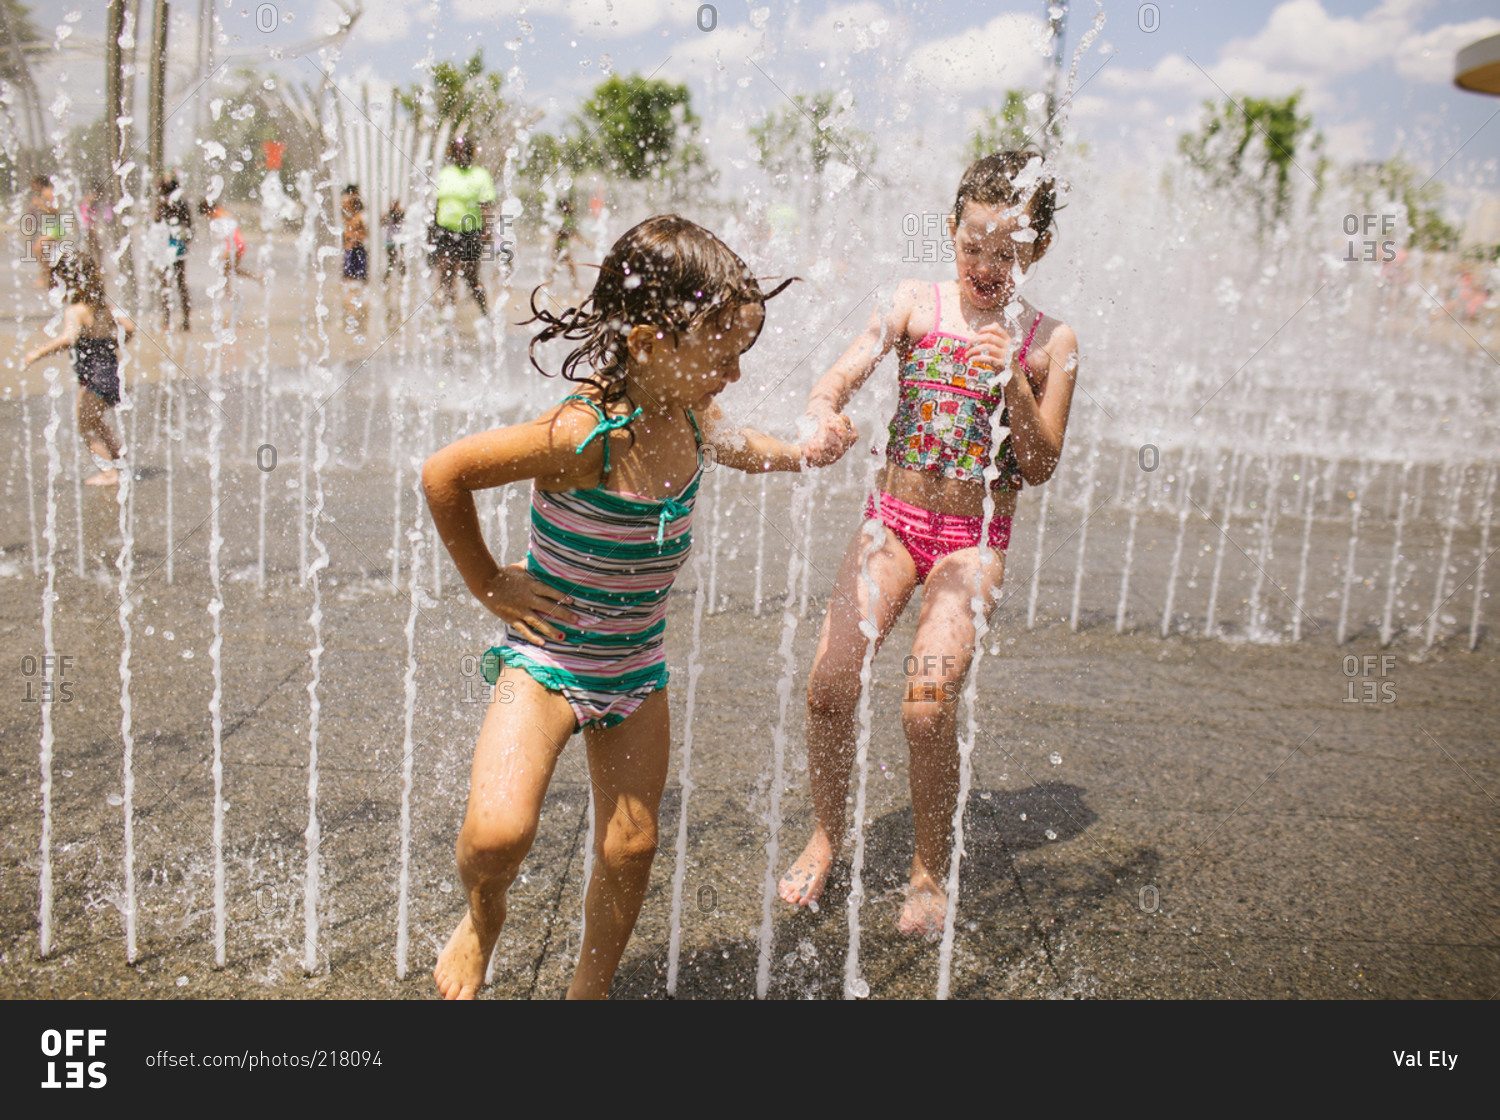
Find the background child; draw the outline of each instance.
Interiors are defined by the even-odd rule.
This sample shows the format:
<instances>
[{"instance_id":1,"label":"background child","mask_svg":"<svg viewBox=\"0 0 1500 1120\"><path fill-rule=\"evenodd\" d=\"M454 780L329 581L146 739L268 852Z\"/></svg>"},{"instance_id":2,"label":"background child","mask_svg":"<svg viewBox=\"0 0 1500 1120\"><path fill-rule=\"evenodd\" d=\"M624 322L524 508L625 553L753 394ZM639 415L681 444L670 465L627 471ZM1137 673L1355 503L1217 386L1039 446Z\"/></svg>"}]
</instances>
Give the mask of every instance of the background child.
<instances>
[{"instance_id":1,"label":"background child","mask_svg":"<svg viewBox=\"0 0 1500 1120\"><path fill-rule=\"evenodd\" d=\"M405 272L404 248L400 240L403 231L405 211L399 200L392 200L386 212L381 219L386 255L386 263L383 279L389 280L393 271L404 276Z\"/></svg>"},{"instance_id":2,"label":"background child","mask_svg":"<svg viewBox=\"0 0 1500 1120\"><path fill-rule=\"evenodd\" d=\"M51 271L57 261L59 249L63 236L63 224L50 177L38 175L31 180L32 194L27 207L27 212L31 219L30 250L41 267L36 286L44 290L49 289L52 282Z\"/></svg>"},{"instance_id":3,"label":"background child","mask_svg":"<svg viewBox=\"0 0 1500 1120\"><path fill-rule=\"evenodd\" d=\"M167 238L167 249L161 273L162 328L170 330L172 288L176 286L181 302L181 329L185 332L190 331L190 301L186 270L187 247L192 237L192 213L177 175L170 174L163 177L158 185L158 198L156 208L156 221L164 225Z\"/></svg>"},{"instance_id":4,"label":"background child","mask_svg":"<svg viewBox=\"0 0 1500 1120\"><path fill-rule=\"evenodd\" d=\"M766 298L742 261L715 236L684 218L652 217L624 234L608 254L590 298L559 316L532 308L543 327L532 344L562 338L578 343L561 368L581 389L530 423L467 437L434 454L423 467L423 483L435 523L471 594L506 623L504 640L484 657L485 676L509 701L489 706L475 751L467 810L456 854L469 909L439 957L434 976L445 998L474 998L506 915L506 894L536 834L542 803L560 752L574 731L583 729L595 799L596 861L585 899L585 934L569 997L604 999L642 903L656 846L658 807L667 772L670 745L663 636L668 592L690 548L691 517L707 442L722 463L749 471L801 469L801 447L751 431L727 432L712 398L740 376L739 359L760 334ZM529 479L533 481L530 546L525 563L500 568L485 545L472 492Z\"/></svg>"},{"instance_id":5,"label":"background child","mask_svg":"<svg viewBox=\"0 0 1500 1120\"><path fill-rule=\"evenodd\" d=\"M118 344L133 335L136 326L122 313L112 310L105 295L102 273L95 259L70 253L62 258L53 275L65 286L67 303L62 332L53 340L25 354L24 362L26 366L62 349L72 346L74 366L79 385L77 414L80 433L103 469L83 482L89 485L114 485L119 482L115 466L123 460L124 450L105 419L105 411L119 405Z\"/></svg>"},{"instance_id":6,"label":"background child","mask_svg":"<svg viewBox=\"0 0 1500 1120\"><path fill-rule=\"evenodd\" d=\"M448 317L453 316L456 277L461 271L482 315L487 315L487 298L480 274L480 263L485 255L485 246L491 236L493 206L497 197L490 174L484 167L474 167L475 145L466 136L450 138L447 150L449 163L440 169L436 181L436 210L428 236L433 248L431 261L438 270L439 302Z\"/></svg>"},{"instance_id":7,"label":"background child","mask_svg":"<svg viewBox=\"0 0 1500 1120\"><path fill-rule=\"evenodd\" d=\"M262 277L242 266L247 244L237 220L221 202L210 203L206 198L200 203L199 212L208 219L211 236L215 239L213 248L215 264L228 284L237 274L260 283ZM226 288L226 296L233 290Z\"/></svg>"},{"instance_id":8,"label":"background child","mask_svg":"<svg viewBox=\"0 0 1500 1120\"><path fill-rule=\"evenodd\" d=\"M578 266L572 255L572 243L577 240L592 250L594 244L582 235L576 213L574 198L570 194L558 199L556 207L560 224L554 238L552 277L547 281L550 285L564 264L568 269L573 290L579 289Z\"/></svg>"},{"instance_id":9,"label":"background child","mask_svg":"<svg viewBox=\"0 0 1500 1120\"><path fill-rule=\"evenodd\" d=\"M365 307L363 299L363 291L368 275L367 239L368 233L364 215L364 203L357 184L347 184L341 197L343 264L342 273L345 291L345 330L352 332L363 328Z\"/></svg>"},{"instance_id":10,"label":"background child","mask_svg":"<svg viewBox=\"0 0 1500 1120\"><path fill-rule=\"evenodd\" d=\"M779 884L784 901L809 906L818 900L845 835L844 805L854 756L860 667L867 646L860 622L869 618L884 641L919 584L924 591L903 706L915 829L915 850L906 902L897 926L904 933L934 936L944 927L951 824L958 791L957 703L976 643L974 599L981 595L985 615L997 603L1017 490L1047 481L1061 454L1076 369L1076 340L1068 326L1035 310L1017 294L1012 269L1029 270L1051 246L1055 193L1052 181L1039 175L1023 188L1014 182L1040 153L1009 150L978 160L963 175L949 224L956 251L957 279L939 284L904 280L889 311L875 313L865 331L818 382L809 396L809 413L820 425L807 444L809 463L836 459L852 425L841 410L893 346L898 349L900 387L883 470L865 513L887 529L867 560L875 594L870 594L861 567L871 543L863 525L854 533L838 574L808 684L807 744L816 823L813 837ZM979 548L984 495L983 470L992 458L1000 471L985 557ZM991 416L997 406L1010 435L992 449ZM1019 339L1006 324L1006 307L1019 300ZM1013 371L1001 389L996 371Z\"/></svg>"}]
</instances>

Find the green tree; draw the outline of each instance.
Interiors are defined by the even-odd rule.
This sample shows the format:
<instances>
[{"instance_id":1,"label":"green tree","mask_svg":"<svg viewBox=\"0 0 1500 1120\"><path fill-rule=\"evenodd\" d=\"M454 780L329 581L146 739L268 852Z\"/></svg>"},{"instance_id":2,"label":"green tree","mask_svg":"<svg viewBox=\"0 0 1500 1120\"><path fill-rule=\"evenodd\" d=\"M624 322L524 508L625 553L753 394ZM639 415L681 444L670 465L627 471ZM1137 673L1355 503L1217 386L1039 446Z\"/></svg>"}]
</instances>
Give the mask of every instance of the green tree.
<instances>
[{"instance_id":1,"label":"green tree","mask_svg":"<svg viewBox=\"0 0 1500 1120\"><path fill-rule=\"evenodd\" d=\"M1419 181L1419 170L1399 155L1383 162L1361 165L1348 169L1345 178L1360 195L1363 204L1372 205L1377 197L1394 200L1405 208L1409 233L1409 248L1450 250L1458 247L1460 231L1444 219L1440 207L1445 193L1443 185L1430 179Z\"/></svg>"},{"instance_id":2,"label":"green tree","mask_svg":"<svg viewBox=\"0 0 1500 1120\"><path fill-rule=\"evenodd\" d=\"M830 159L838 159L857 167L868 164L874 153L868 135L850 125L854 105L852 96L824 91L808 97L800 94L792 96L792 107L770 113L765 120L749 130L759 163L775 176L810 170L814 177L820 176Z\"/></svg>"},{"instance_id":3,"label":"green tree","mask_svg":"<svg viewBox=\"0 0 1500 1120\"><path fill-rule=\"evenodd\" d=\"M15 95L7 96L2 110L7 118L11 135L5 143L1 166L6 179L14 177L18 164L23 176L43 164L50 165L53 159L44 151L46 143L40 95L32 75L31 64L49 54L49 39L30 18L30 9L15 0L0 0L0 83L15 91ZM20 142L21 134L25 136L24 149Z\"/></svg>"},{"instance_id":4,"label":"green tree","mask_svg":"<svg viewBox=\"0 0 1500 1120\"><path fill-rule=\"evenodd\" d=\"M482 49L478 49L462 66L442 61L432 67L430 88L415 84L405 93L398 95L402 105L421 129L424 125L440 135L447 129L448 134L466 133L483 147L485 141L504 131L507 120L507 106L501 94L503 75L498 71L485 71Z\"/></svg>"},{"instance_id":5,"label":"green tree","mask_svg":"<svg viewBox=\"0 0 1500 1120\"><path fill-rule=\"evenodd\" d=\"M705 163L702 151L694 141L700 121L692 111L688 86L663 80L610 75L582 105L572 149L580 165L633 181L679 175Z\"/></svg>"},{"instance_id":6,"label":"green tree","mask_svg":"<svg viewBox=\"0 0 1500 1120\"><path fill-rule=\"evenodd\" d=\"M708 163L695 139L700 121L692 111L688 87L633 75L625 79L614 74L598 85L573 118L564 136L536 133L531 138L524 175L531 185L524 195L527 213L538 214L545 208L541 201L548 187L565 188L567 179L592 172L617 180L664 185L676 199L709 182Z\"/></svg>"},{"instance_id":7,"label":"green tree","mask_svg":"<svg viewBox=\"0 0 1500 1120\"><path fill-rule=\"evenodd\" d=\"M1248 194L1263 220L1278 221L1285 219L1291 198L1291 177L1311 156L1315 158L1314 180L1320 184L1325 162L1321 157L1322 135L1312 131L1312 118L1297 111L1302 94L1300 90L1280 100L1245 97L1220 103L1204 101L1204 120L1197 131L1180 135L1178 147L1190 164L1200 170L1214 187ZM1296 159L1301 146L1303 161Z\"/></svg>"},{"instance_id":8,"label":"green tree","mask_svg":"<svg viewBox=\"0 0 1500 1120\"><path fill-rule=\"evenodd\" d=\"M1045 95L1020 89L1010 89L1005 92L1003 104L999 110L983 110L981 124L969 135L968 158L971 162L998 151L1019 149L1039 143L1044 138L1045 123Z\"/></svg>"}]
</instances>

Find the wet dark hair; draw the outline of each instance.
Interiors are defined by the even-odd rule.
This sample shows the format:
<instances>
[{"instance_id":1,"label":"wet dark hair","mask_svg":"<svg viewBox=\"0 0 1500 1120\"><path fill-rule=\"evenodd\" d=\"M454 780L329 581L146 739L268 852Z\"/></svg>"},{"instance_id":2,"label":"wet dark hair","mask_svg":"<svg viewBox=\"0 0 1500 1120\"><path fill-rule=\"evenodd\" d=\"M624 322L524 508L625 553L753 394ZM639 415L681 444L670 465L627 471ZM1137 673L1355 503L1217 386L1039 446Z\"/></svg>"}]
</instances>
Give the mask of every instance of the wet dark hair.
<instances>
[{"instance_id":1,"label":"wet dark hair","mask_svg":"<svg viewBox=\"0 0 1500 1120\"><path fill-rule=\"evenodd\" d=\"M1050 176L1041 176L1024 188L1015 187L1014 180L1033 160L1044 160L1043 153L1030 147L993 153L973 162L961 178L953 210L953 221L961 223L965 203L974 202L988 205L1011 207L1030 200L1031 227L1039 236L1052 230L1056 208L1056 183Z\"/></svg>"},{"instance_id":2,"label":"wet dark hair","mask_svg":"<svg viewBox=\"0 0 1500 1120\"><path fill-rule=\"evenodd\" d=\"M52 270L53 281L63 283L68 303L83 303L97 310L106 304L103 273L97 261L85 254L70 251L62 255Z\"/></svg>"},{"instance_id":3,"label":"wet dark hair","mask_svg":"<svg viewBox=\"0 0 1500 1120\"><path fill-rule=\"evenodd\" d=\"M580 343L562 362L561 373L566 379L599 387L607 403L624 398L626 389L624 373L628 352L626 341L630 329L644 324L676 337L711 319L727 325L741 306L763 304L789 286L791 278L764 294L745 262L715 235L693 222L672 214L650 217L621 235L603 262L595 286L582 305L557 314L536 305L540 286L531 295L532 321L544 324L533 339L529 351L533 367L546 374L536 357L536 345L561 338Z\"/></svg>"},{"instance_id":4,"label":"wet dark hair","mask_svg":"<svg viewBox=\"0 0 1500 1120\"><path fill-rule=\"evenodd\" d=\"M475 146L471 140L464 136L454 136L449 139L447 146L447 155L450 160L463 166L469 165L473 160L475 153Z\"/></svg>"}]
</instances>

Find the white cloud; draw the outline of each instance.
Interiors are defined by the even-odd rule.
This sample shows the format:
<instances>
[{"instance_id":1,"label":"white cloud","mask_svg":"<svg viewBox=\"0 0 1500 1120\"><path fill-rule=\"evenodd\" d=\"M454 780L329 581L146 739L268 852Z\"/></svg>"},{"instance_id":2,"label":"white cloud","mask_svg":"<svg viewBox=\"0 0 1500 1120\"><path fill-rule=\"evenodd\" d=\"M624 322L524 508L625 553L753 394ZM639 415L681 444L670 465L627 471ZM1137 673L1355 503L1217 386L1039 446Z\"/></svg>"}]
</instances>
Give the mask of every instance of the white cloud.
<instances>
[{"instance_id":1,"label":"white cloud","mask_svg":"<svg viewBox=\"0 0 1500 1120\"><path fill-rule=\"evenodd\" d=\"M1148 91L1160 94L1177 94L1200 99L1217 93L1211 80L1186 57L1175 53L1164 56L1151 70L1130 69L1119 62L1110 63L1091 84L1090 88L1127 92Z\"/></svg>"},{"instance_id":2,"label":"white cloud","mask_svg":"<svg viewBox=\"0 0 1500 1120\"><path fill-rule=\"evenodd\" d=\"M1447 83L1453 79L1456 66L1456 55L1460 49L1480 39L1500 33L1500 19L1487 18L1460 24L1446 24L1421 34L1408 35L1396 44L1394 58L1397 71L1404 77L1417 81Z\"/></svg>"},{"instance_id":3,"label":"white cloud","mask_svg":"<svg viewBox=\"0 0 1500 1120\"><path fill-rule=\"evenodd\" d=\"M1393 62L1399 75L1413 81L1446 84L1452 81L1456 51L1469 43L1500 31L1500 19L1487 18L1461 23L1445 23L1424 32L1416 27L1424 3L1407 0L1391 0L1357 18L1331 16L1318 0L1288 0L1273 11L1264 28L1252 38L1230 41L1220 54L1220 67L1232 68L1241 63L1259 64L1266 79L1275 85L1266 92L1283 92L1300 85L1312 90L1325 86L1330 78L1358 73L1386 60Z\"/></svg>"},{"instance_id":4,"label":"white cloud","mask_svg":"<svg viewBox=\"0 0 1500 1120\"><path fill-rule=\"evenodd\" d=\"M1365 119L1327 126L1322 129L1325 141L1324 154L1336 162L1346 163L1360 161L1371 158L1373 151L1374 127L1372 121Z\"/></svg>"},{"instance_id":5,"label":"white cloud","mask_svg":"<svg viewBox=\"0 0 1500 1120\"><path fill-rule=\"evenodd\" d=\"M405 0L358 0L363 11L354 26L351 38L367 43L378 44L397 42L409 37L413 24L413 14L427 15L421 8ZM323 34L336 26L343 9L325 0L319 6L316 17L301 29L303 34Z\"/></svg>"},{"instance_id":6,"label":"white cloud","mask_svg":"<svg viewBox=\"0 0 1500 1120\"><path fill-rule=\"evenodd\" d=\"M1049 69L1045 53L1048 26L1038 18L1007 13L993 19L982 27L970 28L956 35L926 43L911 52L904 77L913 83L941 90L949 95L1002 91L1009 88L1041 86Z\"/></svg>"},{"instance_id":7,"label":"white cloud","mask_svg":"<svg viewBox=\"0 0 1500 1120\"><path fill-rule=\"evenodd\" d=\"M799 8L793 9L787 32L787 38L795 41L804 49L841 56L866 52L893 53L906 41L908 26L905 20L872 0L853 0L855 2L831 5L821 11L809 13ZM767 26L774 31L774 21Z\"/></svg>"},{"instance_id":8,"label":"white cloud","mask_svg":"<svg viewBox=\"0 0 1500 1120\"><path fill-rule=\"evenodd\" d=\"M1376 9L1359 18L1335 17L1326 12L1318 0L1288 0L1273 11L1263 29L1250 39L1231 40L1221 51L1221 65L1242 62L1259 63L1268 72L1279 72L1310 85L1310 80L1357 72L1388 55L1398 39L1411 33L1411 17L1389 7Z\"/></svg>"},{"instance_id":9,"label":"white cloud","mask_svg":"<svg viewBox=\"0 0 1500 1120\"><path fill-rule=\"evenodd\" d=\"M537 17L547 17L566 22L573 30L597 37L626 37L644 32L666 23L679 30L690 30L698 9L668 0L453 0L453 13L460 20L495 26L509 33L525 8L524 18L534 23Z\"/></svg>"}]
</instances>

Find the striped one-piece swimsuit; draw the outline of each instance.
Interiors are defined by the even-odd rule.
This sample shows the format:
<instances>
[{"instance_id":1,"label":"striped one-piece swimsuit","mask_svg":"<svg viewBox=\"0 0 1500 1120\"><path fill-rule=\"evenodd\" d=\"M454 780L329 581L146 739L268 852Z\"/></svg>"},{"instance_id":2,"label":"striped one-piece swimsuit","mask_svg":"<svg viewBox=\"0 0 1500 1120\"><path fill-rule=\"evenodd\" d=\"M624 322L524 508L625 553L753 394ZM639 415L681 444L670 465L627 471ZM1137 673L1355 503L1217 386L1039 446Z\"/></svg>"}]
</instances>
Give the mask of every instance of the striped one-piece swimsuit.
<instances>
[{"instance_id":1,"label":"striped one-piece swimsuit","mask_svg":"<svg viewBox=\"0 0 1500 1120\"><path fill-rule=\"evenodd\" d=\"M664 646L665 618L669 591L690 550L692 512L702 473L701 452L698 468L680 497L657 500L601 488L549 492L533 486L527 573L572 598L568 608L579 615L576 627L552 621L565 638L536 645L507 625L503 642L489 650L481 660L485 680L495 683L502 663L524 670L545 687L564 695L580 727L617 725L668 680ZM578 449L580 454L596 436L605 439L604 475L608 474L608 434L641 414L609 420L590 398L573 396L595 408L600 423Z\"/></svg>"}]
</instances>

